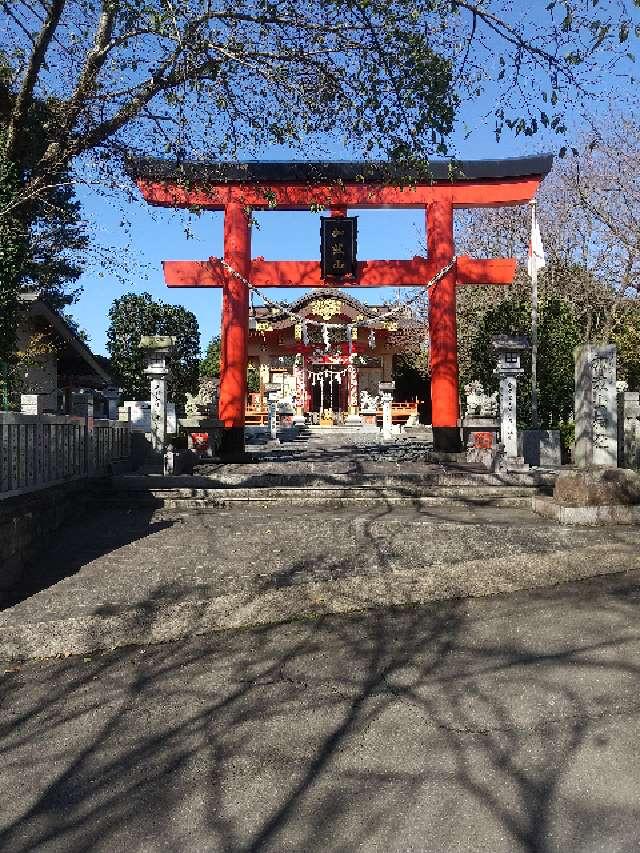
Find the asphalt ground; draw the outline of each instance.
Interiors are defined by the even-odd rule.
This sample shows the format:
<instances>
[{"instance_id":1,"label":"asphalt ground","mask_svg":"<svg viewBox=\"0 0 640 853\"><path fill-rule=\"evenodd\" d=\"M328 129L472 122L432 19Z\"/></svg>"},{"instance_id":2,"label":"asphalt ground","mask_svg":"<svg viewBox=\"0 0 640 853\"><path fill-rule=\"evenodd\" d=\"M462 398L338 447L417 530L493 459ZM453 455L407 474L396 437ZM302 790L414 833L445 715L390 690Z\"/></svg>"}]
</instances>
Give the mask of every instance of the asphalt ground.
<instances>
[{"instance_id":1,"label":"asphalt ground","mask_svg":"<svg viewBox=\"0 0 640 853\"><path fill-rule=\"evenodd\" d=\"M56 541L44 551L15 595L15 605L0 612L0 659L14 660L93 651L134 642L159 642L222 628L245 627L294 618L511 591L640 567L637 526L589 529L562 526L539 517L527 509L484 507L400 507L383 504L339 509L254 502L203 512L173 512L139 508L105 509L62 529Z\"/></svg>"},{"instance_id":2,"label":"asphalt ground","mask_svg":"<svg viewBox=\"0 0 640 853\"><path fill-rule=\"evenodd\" d=\"M640 572L636 571L560 586L477 600L452 600L414 608L385 610L218 633L177 642L4 667L0 719L0 850L12 851L303 851L477 851L541 853L637 851L640 832Z\"/></svg>"}]
</instances>

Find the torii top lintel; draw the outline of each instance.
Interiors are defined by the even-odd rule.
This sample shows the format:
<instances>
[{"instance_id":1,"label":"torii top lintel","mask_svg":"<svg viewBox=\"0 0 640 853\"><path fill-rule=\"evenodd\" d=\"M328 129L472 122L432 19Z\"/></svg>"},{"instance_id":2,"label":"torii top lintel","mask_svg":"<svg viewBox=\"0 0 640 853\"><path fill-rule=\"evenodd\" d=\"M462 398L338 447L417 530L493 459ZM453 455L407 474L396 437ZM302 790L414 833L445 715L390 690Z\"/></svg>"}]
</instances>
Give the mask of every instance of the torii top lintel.
<instances>
[{"instance_id":1,"label":"torii top lintel","mask_svg":"<svg viewBox=\"0 0 640 853\"><path fill-rule=\"evenodd\" d=\"M178 165L170 161L151 158L131 159L127 170L151 205L170 207L195 207L222 211L229 203L238 202L255 209L303 210L316 203L327 207L361 209L381 207L418 208L440 201L459 207L496 206L526 203L533 198L541 181L551 168L552 158L549 154L531 157L469 161L432 161L422 175L403 174L399 167L380 161L348 162L344 161L322 162L271 161L253 162L221 162L210 164L185 163Z\"/></svg>"}]
</instances>

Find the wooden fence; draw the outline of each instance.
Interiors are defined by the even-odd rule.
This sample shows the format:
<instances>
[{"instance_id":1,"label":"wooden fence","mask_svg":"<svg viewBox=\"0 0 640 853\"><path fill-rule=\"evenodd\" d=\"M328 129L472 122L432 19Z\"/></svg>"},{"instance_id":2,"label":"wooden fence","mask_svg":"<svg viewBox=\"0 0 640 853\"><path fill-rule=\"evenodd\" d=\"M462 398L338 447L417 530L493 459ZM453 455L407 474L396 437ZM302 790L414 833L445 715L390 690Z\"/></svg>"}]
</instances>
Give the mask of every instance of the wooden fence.
<instances>
[{"instance_id":1,"label":"wooden fence","mask_svg":"<svg viewBox=\"0 0 640 853\"><path fill-rule=\"evenodd\" d=\"M129 423L70 416L43 415L39 416L0 412L0 497L22 493L69 480L107 474L114 462L124 462L130 458L131 448Z\"/></svg>"}]
</instances>

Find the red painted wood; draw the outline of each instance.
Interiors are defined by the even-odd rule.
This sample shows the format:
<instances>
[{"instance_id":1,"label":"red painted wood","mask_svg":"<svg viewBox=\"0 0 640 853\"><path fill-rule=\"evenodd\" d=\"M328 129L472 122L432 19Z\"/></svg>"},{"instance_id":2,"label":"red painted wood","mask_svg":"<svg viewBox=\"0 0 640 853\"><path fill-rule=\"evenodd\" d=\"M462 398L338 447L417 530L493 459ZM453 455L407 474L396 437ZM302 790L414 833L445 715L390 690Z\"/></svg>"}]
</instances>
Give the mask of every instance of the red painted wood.
<instances>
[{"instance_id":1,"label":"red painted wood","mask_svg":"<svg viewBox=\"0 0 640 853\"><path fill-rule=\"evenodd\" d=\"M340 185L304 184L243 185L239 183L220 185L183 187L169 182L157 182L140 179L136 182L146 201L156 206L173 207L198 207L215 210L223 210L227 204L236 203L258 210L308 210L314 203L333 209L345 208L364 209L385 207L404 208L421 208L439 201L450 203L455 207L487 207L525 203L533 198L542 180L540 175L525 178L461 182L455 183L445 182L403 188L375 185L351 184Z\"/></svg>"},{"instance_id":2,"label":"red painted wood","mask_svg":"<svg viewBox=\"0 0 640 853\"><path fill-rule=\"evenodd\" d=\"M247 286L235 276L225 272L223 296L219 404L219 417L226 427L243 427L245 422L245 411L247 388L249 298ZM243 205L235 203L226 207L224 221L224 244L225 260L245 278L249 277L251 265L251 248L250 225Z\"/></svg>"},{"instance_id":3,"label":"red painted wood","mask_svg":"<svg viewBox=\"0 0 640 853\"><path fill-rule=\"evenodd\" d=\"M456 273L453 269L431 289L429 295L429 320L431 375L432 427L457 427L459 419L459 396L456 317ZM429 256L440 268L448 263L454 254L453 209L451 203L441 201L429 205L427 212L427 243Z\"/></svg>"},{"instance_id":4,"label":"red painted wood","mask_svg":"<svg viewBox=\"0 0 640 853\"><path fill-rule=\"evenodd\" d=\"M424 286L445 264L432 259L417 257L410 260L382 260L358 262L358 277L355 282L349 281L347 287L379 287ZM255 258L251 264L251 274L246 278L259 287L325 287L330 286L320 276L320 263L316 261L266 261L262 258ZM226 272L219 259L212 258L207 261L163 261L165 283L170 287L224 287ZM475 284L507 285L512 283L516 267L516 259L472 259L462 255L456 261L456 281L458 285Z\"/></svg>"}]
</instances>

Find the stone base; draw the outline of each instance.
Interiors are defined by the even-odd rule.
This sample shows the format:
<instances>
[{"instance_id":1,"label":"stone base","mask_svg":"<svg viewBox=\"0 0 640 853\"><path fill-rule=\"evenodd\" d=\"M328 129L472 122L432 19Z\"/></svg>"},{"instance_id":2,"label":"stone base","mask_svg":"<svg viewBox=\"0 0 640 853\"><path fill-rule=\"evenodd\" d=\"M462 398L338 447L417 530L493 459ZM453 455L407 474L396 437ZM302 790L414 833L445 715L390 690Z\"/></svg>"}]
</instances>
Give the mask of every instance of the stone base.
<instances>
[{"instance_id":1,"label":"stone base","mask_svg":"<svg viewBox=\"0 0 640 853\"><path fill-rule=\"evenodd\" d=\"M571 507L599 506L608 506L612 505L625 506L640 505L640 473L626 469L596 468L597 469L575 470L562 472L557 480L554 492L554 499L558 504Z\"/></svg>"},{"instance_id":2,"label":"stone base","mask_svg":"<svg viewBox=\"0 0 640 853\"><path fill-rule=\"evenodd\" d=\"M556 503L553 498L542 496L535 496L532 500L532 508L534 512L546 518L556 519L560 524L591 526L617 525L628 524L640 524L640 505L627 506L621 505L575 506L568 506Z\"/></svg>"},{"instance_id":3,"label":"stone base","mask_svg":"<svg viewBox=\"0 0 640 853\"><path fill-rule=\"evenodd\" d=\"M472 464L481 465L489 471L494 472L502 467L504 460L504 454L496 447L489 448L477 447L469 447L466 452L466 461Z\"/></svg>"},{"instance_id":4,"label":"stone base","mask_svg":"<svg viewBox=\"0 0 640 853\"><path fill-rule=\"evenodd\" d=\"M463 439L463 443L466 448L470 444L470 439L474 433L491 433L493 437L493 446L497 445L497 436L499 429L499 425L494 417L488 417L477 416L473 417L465 417L462 425Z\"/></svg>"},{"instance_id":5,"label":"stone base","mask_svg":"<svg viewBox=\"0 0 640 853\"><path fill-rule=\"evenodd\" d=\"M461 438L461 430L457 427L436 427L432 427L433 435L433 448L435 452L448 453L461 453L463 449Z\"/></svg>"},{"instance_id":6,"label":"stone base","mask_svg":"<svg viewBox=\"0 0 640 853\"><path fill-rule=\"evenodd\" d=\"M231 427L222 429L222 435L218 455L222 459L228 458L230 462L234 458L245 454L245 432L244 427Z\"/></svg>"},{"instance_id":7,"label":"stone base","mask_svg":"<svg viewBox=\"0 0 640 853\"><path fill-rule=\"evenodd\" d=\"M360 415L350 415L345 418L344 427L351 428L360 429L363 424L363 420Z\"/></svg>"}]
</instances>

